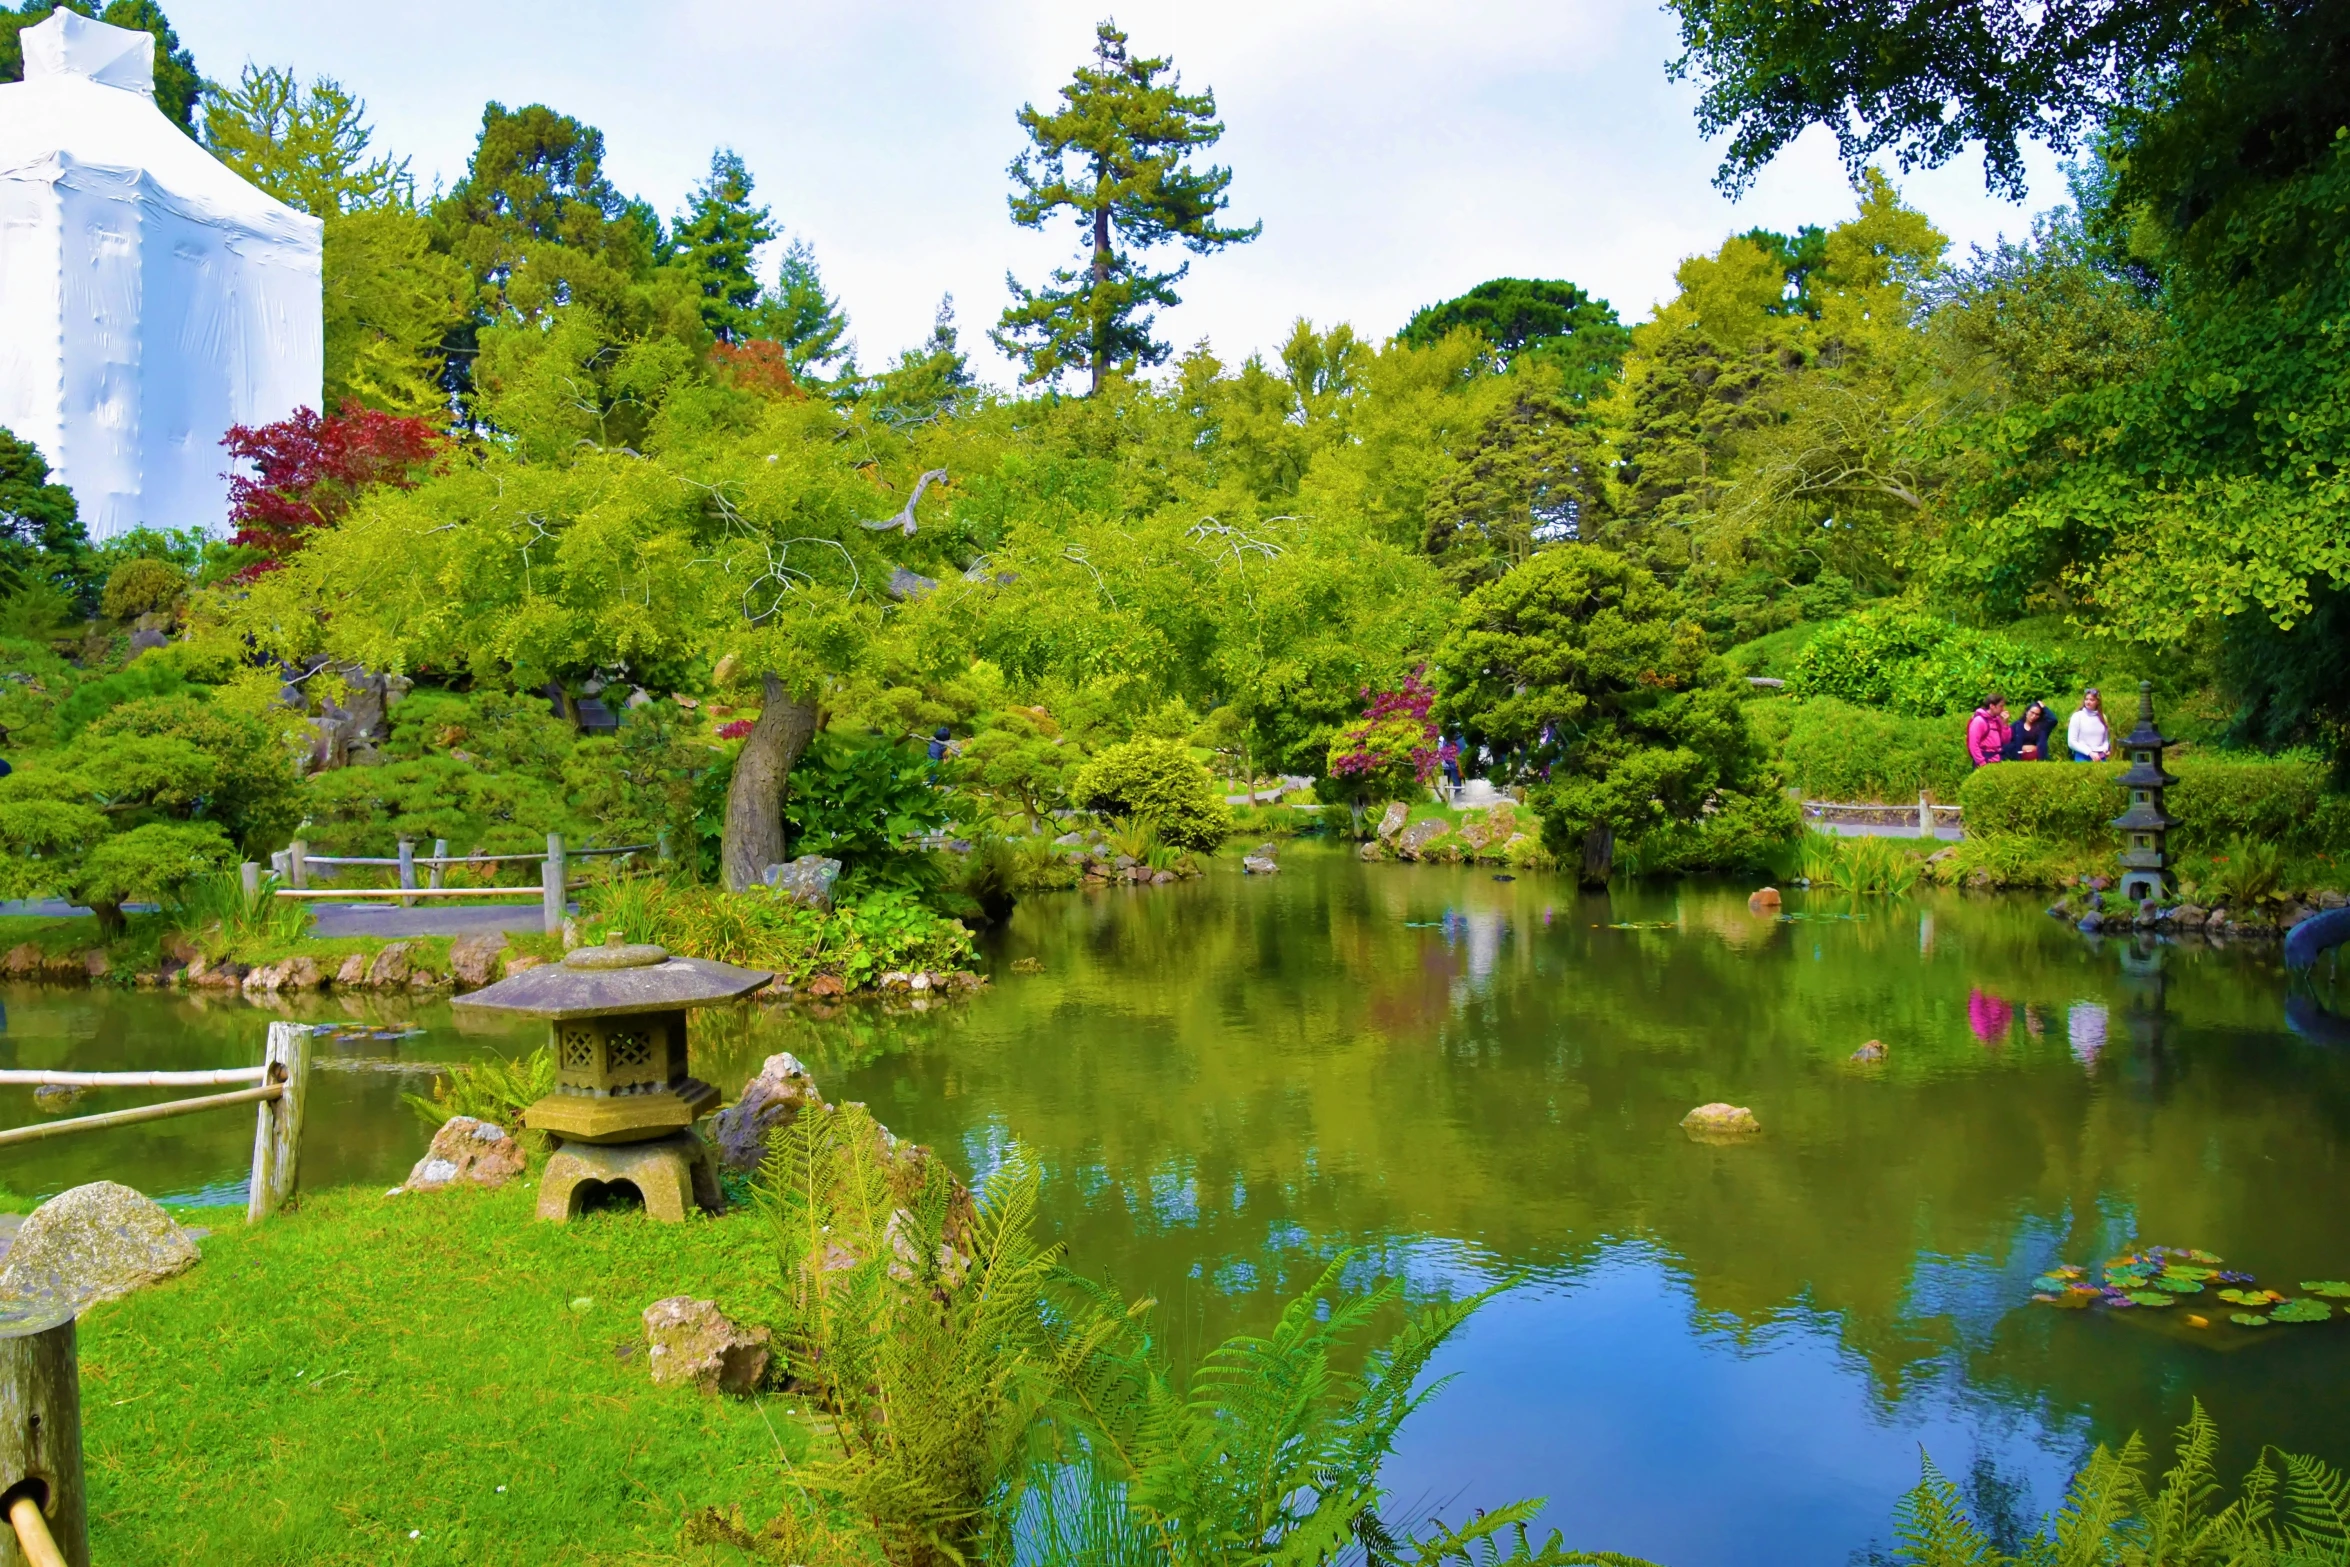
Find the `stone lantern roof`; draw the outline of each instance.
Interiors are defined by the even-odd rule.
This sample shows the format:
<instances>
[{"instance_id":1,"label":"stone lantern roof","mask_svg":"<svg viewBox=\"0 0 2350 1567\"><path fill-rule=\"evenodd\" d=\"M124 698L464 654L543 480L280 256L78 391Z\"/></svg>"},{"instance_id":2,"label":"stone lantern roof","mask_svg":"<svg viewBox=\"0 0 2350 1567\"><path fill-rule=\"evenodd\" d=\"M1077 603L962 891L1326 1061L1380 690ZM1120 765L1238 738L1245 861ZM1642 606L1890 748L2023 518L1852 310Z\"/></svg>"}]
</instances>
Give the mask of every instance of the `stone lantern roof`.
<instances>
[{"instance_id":1,"label":"stone lantern roof","mask_svg":"<svg viewBox=\"0 0 2350 1567\"><path fill-rule=\"evenodd\" d=\"M558 1021L571 1018L668 1012L738 999L771 981L772 973L713 961L671 956L664 948L650 945L621 945L616 938L605 945L576 948L562 962L530 969L454 1000L454 1005L489 1009Z\"/></svg>"}]
</instances>

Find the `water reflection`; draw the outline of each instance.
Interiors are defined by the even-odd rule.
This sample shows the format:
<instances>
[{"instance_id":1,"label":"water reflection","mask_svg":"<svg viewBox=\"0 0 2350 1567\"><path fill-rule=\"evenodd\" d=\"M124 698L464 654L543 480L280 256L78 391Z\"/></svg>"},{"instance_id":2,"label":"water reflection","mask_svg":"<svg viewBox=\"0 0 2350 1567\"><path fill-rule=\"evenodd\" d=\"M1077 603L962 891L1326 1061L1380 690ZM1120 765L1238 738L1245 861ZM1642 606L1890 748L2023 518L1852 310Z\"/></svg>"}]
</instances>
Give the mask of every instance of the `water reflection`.
<instances>
[{"instance_id":1,"label":"water reflection","mask_svg":"<svg viewBox=\"0 0 2350 1567\"><path fill-rule=\"evenodd\" d=\"M1557 880L1359 862L1292 850L1281 875L1032 900L990 955L997 982L969 1005L695 1014L694 1070L730 1090L777 1049L801 1055L825 1087L984 1176L1019 1138L1046 1171L1046 1219L1081 1268L1159 1301L1177 1355L1266 1322L1342 1248L1427 1295L1527 1275L1445 1358L1459 1379L1414 1430L1393 1478L1405 1497L1479 1505L1542 1493L1571 1539L1681 1563L1834 1560L1881 1545L1922 1443L1981 1500L2017 1514L2049 1505L2083 1443L2137 1429L2165 1432L2199 1393L2229 1432L2233 1470L2264 1440L2350 1462L2350 1438L2317 1390L2350 1374L2350 1324L2202 1342L2181 1325L2023 1307L2029 1279L2056 1260L2096 1261L2132 1239L2208 1247L2263 1278L2341 1277L2350 1267L2350 1057L2296 1010L2271 955L2084 938L2021 901L1947 894L1891 904L1791 897L1781 915L1749 911L1744 888L1637 887L1588 896ZM148 995L59 1001L16 994L6 1046L21 1064L221 1064L258 1051L255 1021ZM404 1170L421 1143L391 1084L358 1075L326 1117L329 1178L380 1180ZM1689 1106L1718 1099L1753 1107L1765 1135L1744 1147L1696 1146L1676 1126ZM381 1053L423 1061L532 1040L455 1032L444 1007L408 1013L428 1031ZM115 1148L187 1181L242 1169L244 1149ZM9 1187L62 1179L0 1163ZM1890 1047L1881 1064L1849 1059L1870 1038Z\"/></svg>"}]
</instances>

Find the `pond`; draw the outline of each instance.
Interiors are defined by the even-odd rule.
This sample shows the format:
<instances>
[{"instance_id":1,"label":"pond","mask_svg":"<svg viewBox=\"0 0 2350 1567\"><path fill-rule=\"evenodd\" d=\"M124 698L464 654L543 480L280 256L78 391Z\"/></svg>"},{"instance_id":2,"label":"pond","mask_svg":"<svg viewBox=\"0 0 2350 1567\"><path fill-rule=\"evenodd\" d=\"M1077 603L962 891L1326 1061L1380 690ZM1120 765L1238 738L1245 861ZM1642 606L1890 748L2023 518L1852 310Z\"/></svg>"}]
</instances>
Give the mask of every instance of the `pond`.
<instances>
[{"instance_id":1,"label":"pond","mask_svg":"<svg viewBox=\"0 0 2350 1567\"><path fill-rule=\"evenodd\" d=\"M1080 1269L1155 1298L1177 1355L1266 1323L1338 1251L1427 1295L1517 1278L1439 1361L1456 1379L1409 1425L1391 1480L1404 1507L1449 1514L1538 1494L1571 1543L1682 1564L1841 1560L1890 1546L1891 1510L1926 1452L1989 1514L2048 1509L2088 1444L2143 1429L2162 1451L2195 1395L2220 1419L2233 1472L2265 1441L2350 1464L2338 1390L2350 1382L2350 1325L2193 1330L2182 1312L2059 1311L2029 1303L2033 1279L2060 1261L2096 1263L2132 1241L2207 1248L2269 1283L2350 1276L2350 1052L2291 1026L2275 954L2083 939L2024 899L1947 894L1861 904L1790 894L1783 918L1750 914L1743 886L1653 884L1588 896L1556 878L1358 861L1300 846L1274 879L1228 871L1166 889L1062 895L1027 902L989 954L996 982L968 1005L718 1017L696 1032L696 1071L731 1090L773 1049L799 1053L830 1097L866 1100L886 1123L983 1174L1017 1139L1046 1172L1045 1217ZM511 1028L461 1033L445 1003L354 1017L412 1037L325 1042L304 1179L396 1181L424 1133L398 1100L430 1079L384 1068L530 1043ZM12 1065L219 1065L257 1058L260 1011L149 994L13 991L0 1052ZM29 1194L107 1173L156 1192L234 1191L250 1153L250 1120L207 1116L8 1151L0 1185ZM1741 1146L1695 1144L1677 1126L1689 1107L1718 1099L1752 1107L1764 1132ZM1847 1060L1868 1039L1890 1047L1881 1066Z\"/></svg>"}]
</instances>

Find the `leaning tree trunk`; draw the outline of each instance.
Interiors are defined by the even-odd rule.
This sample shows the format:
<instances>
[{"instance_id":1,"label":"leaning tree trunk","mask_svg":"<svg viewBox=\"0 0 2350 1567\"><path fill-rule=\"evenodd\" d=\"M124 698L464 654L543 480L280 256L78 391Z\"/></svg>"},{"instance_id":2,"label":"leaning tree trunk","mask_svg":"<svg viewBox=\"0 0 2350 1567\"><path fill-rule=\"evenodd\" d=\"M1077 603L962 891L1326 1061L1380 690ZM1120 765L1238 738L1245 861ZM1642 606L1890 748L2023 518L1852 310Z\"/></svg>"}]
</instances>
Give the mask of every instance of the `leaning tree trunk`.
<instances>
[{"instance_id":1,"label":"leaning tree trunk","mask_svg":"<svg viewBox=\"0 0 2350 1567\"><path fill-rule=\"evenodd\" d=\"M777 673L764 673L764 706L737 759L728 792L721 848L722 879L728 891L739 892L760 882L765 868L782 860L785 847L782 816L783 791L791 771L814 735L818 716L815 696L789 692Z\"/></svg>"},{"instance_id":2,"label":"leaning tree trunk","mask_svg":"<svg viewBox=\"0 0 2350 1567\"><path fill-rule=\"evenodd\" d=\"M1593 886L1604 886L1611 878L1615 835L1613 827L1602 827L1589 828L1584 837L1580 878L1583 884Z\"/></svg>"}]
</instances>

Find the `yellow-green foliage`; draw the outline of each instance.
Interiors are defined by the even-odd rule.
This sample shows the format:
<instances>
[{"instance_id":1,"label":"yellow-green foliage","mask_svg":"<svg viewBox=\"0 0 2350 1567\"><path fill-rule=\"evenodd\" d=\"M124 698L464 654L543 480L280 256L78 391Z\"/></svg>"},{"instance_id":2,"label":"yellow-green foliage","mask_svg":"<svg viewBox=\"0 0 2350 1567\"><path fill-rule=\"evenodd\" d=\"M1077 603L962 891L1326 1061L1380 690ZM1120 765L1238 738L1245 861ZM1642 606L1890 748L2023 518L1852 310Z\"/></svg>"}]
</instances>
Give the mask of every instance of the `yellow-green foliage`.
<instances>
[{"instance_id":1,"label":"yellow-green foliage","mask_svg":"<svg viewBox=\"0 0 2350 1567\"><path fill-rule=\"evenodd\" d=\"M1801 873L1813 887L1866 895L1895 895L1908 892L1919 882L1923 858L1892 838L1869 835L1844 837L1807 831L1800 846Z\"/></svg>"},{"instance_id":2,"label":"yellow-green foliage","mask_svg":"<svg viewBox=\"0 0 2350 1567\"><path fill-rule=\"evenodd\" d=\"M1080 806L1154 830L1163 842L1181 849L1210 850L1218 846L1231 829L1230 812L1214 791L1210 776L1182 743L1161 739L1137 739L1109 747L1080 767L1070 786L1071 797Z\"/></svg>"},{"instance_id":3,"label":"yellow-green foliage","mask_svg":"<svg viewBox=\"0 0 2350 1567\"><path fill-rule=\"evenodd\" d=\"M795 986L821 973L838 974L851 989L867 986L891 970L955 971L970 968L975 958L968 931L959 923L936 913L907 892L883 887L825 912L801 907L761 886L739 894L647 875L592 885L582 893L583 933L592 941L614 932L634 941L650 941L680 954L766 970Z\"/></svg>"},{"instance_id":4,"label":"yellow-green foliage","mask_svg":"<svg viewBox=\"0 0 2350 1567\"><path fill-rule=\"evenodd\" d=\"M1807 799L1853 802L1912 801L1922 789L1944 802L1953 801L1972 770L1964 750L1964 717L1913 718L1862 707L1831 697L1797 698L1777 697L1751 700L1743 705L1758 739L1779 754L1786 784L1799 788Z\"/></svg>"},{"instance_id":5,"label":"yellow-green foliage","mask_svg":"<svg viewBox=\"0 0 2350 1567\"><path fill-rule=\"evenodd\" d=\"M186 573L170 562L148 558L139 558L123 562L109 574L101 598L101 613L110 620L127 620L172 608L190 587Z\"/></svg>"},{"instance_id":6,"label":"yellow-green foliage","mask_svg":"<svg viewBox=\"0 0 2350 1567\"><path fill-rule=\"evenodd\" d=\"M2179 783L2168 791L2166 810L2181 823L2172 842L2184 848L2216 844L2238 834L2286 846L2319 847L2340 833L2346 817L2340 797L2329 794L2325 765L2311 758L2236 760L2187 755L2167 764ZM2117 784L2126 764L1999 763L1976 770L1958 792L1969 835L2013 834L2104 849L2117 846L2109 823L2124 810L2128 797Z\"/></svg>"}]
</instances>

